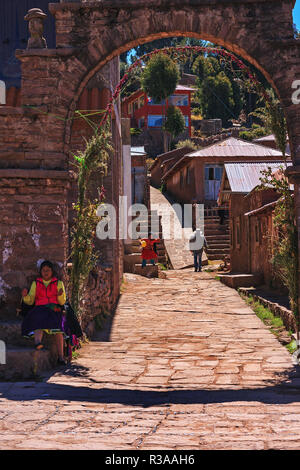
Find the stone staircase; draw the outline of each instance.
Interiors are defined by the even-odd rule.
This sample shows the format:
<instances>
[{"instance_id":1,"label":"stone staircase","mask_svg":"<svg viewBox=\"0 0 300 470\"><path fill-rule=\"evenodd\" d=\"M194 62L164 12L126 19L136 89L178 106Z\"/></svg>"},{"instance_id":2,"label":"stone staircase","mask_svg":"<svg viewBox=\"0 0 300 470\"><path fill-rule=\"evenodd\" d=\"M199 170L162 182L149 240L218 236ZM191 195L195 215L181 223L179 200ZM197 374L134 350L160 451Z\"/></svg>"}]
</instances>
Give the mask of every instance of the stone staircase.
<instances>
[{"instance_id":1,"label":"stone staircase","mask_svg":"<svg viewBox=\"0 0 300 470\"><path fill-rule=\"evenodd\" d=\"M43 343L47 349L39 351L34 350L34 343L33 339L26 339L21 336L21 327L22 319L17 316L14 320L10 319L0 321L0 340L4 342L6 347L6 364L0 364L0 380L15 380L32 379L36 378L44 371L52 369L56 365L57 359L55 349L54 338L44 334Z\"/></svg>"},{"instance_id":2,"label":"stone staircase","mask_svg":"<svg viewBox=\"0 0 300 470\"><path fill-rule=\"evenodd\" d=\"M230 240L229 221L227 217L221 226L219 219L216 212L211 215L204 215L204 229L205 235L207 242L208 247L206 251L207 256L208 260L223 260L225 255L230 255Z\"/></svg>"},{"instance_id":3,"label":"stone staircase","mask_svg":"<svg viewBox=\"0 0 300 470\"><path fill-rule=\"evenodd\" d=\"M148 260L146 267L142 268L141 257L142 248L139 240L132 240L129 244L124 244L124 272L139 274L148 277L158 277L159 265L154 266L150 265ZM150 211L149 213L141 214L141 221L139 231L143 234L151 227L151 223L158 228L158 233L151 236L154 238L160 238L160 242L157 245L157 253L158 255L157 262L166 266L167 260L163 238L162 240L162 233L161 218L156 211ZM145 235L141 235L142 239Z\"/></svg>"}]
</instances>

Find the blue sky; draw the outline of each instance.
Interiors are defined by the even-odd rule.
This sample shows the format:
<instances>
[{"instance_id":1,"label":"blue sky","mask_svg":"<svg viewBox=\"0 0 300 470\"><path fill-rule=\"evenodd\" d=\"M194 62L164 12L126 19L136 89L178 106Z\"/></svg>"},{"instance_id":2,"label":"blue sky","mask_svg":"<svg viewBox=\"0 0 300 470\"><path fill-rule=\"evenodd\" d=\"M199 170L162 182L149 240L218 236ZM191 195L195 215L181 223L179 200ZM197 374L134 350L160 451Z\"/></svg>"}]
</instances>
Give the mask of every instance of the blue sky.
<instances>
[{"instance_id":1,"label":"blue sky","mask_svg":"<svg viewBox=\"0 0 300 470\"><path fill-rule=\"evenodd\" d=\"M294 23L296 24L298 30L299 29L300 31L300 0L296 0L295 6L293 12Z\"/></svg>"}]
</instances>

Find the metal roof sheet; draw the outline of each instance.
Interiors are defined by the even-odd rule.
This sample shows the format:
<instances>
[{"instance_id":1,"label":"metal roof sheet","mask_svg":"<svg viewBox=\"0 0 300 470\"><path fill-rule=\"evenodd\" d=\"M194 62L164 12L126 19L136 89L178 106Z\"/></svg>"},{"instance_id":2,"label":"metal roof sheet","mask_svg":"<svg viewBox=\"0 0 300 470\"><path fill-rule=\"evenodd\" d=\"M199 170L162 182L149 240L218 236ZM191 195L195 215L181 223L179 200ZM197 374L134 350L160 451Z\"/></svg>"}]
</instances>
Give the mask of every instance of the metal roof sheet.
<instances>
[{"instance_id":1,"label":"metal roof sheet","mask_svg":"<svg viewBox=\"0 0 300 470\"><path fill-rule=\"evenodd\" d=\"M144 146L140 146L136 147L131 147L131 155L146 155L147 153L146 154Z\"/></svg>"},{"instance_id":2,"label":"metal roof sheet","mask_svg":"<svg viewBox=\"0 0 300 470\"><path fill-rule=\"evenodd\" d=\"M257 186L261 184L260 178L263 176L262 171L270 168L275 171L279 169L281 166L284 167L284 162L280 161L276 162L272 161L268 162L266 161L264 162L247 162L225 163L224 166L227 177L229 181L230 187L232 192L247 193L251 191ZM291 166L293 162L288 162L286 166Z\"/></svg>"},{"instance_id":3,"label":"metal roof sheet","mask_svg":"<svg viewBox=\"0 0 300 470\"><path fill-rule=\"evenodd\" d=\"M199 150L197 150L187 155L192 158L209 157L262 157L264 158L273 156L282 157L282 153L278 150L273 149L262 145L240 139L238 138L231 137Z\"/></svg>"}]
</instances>

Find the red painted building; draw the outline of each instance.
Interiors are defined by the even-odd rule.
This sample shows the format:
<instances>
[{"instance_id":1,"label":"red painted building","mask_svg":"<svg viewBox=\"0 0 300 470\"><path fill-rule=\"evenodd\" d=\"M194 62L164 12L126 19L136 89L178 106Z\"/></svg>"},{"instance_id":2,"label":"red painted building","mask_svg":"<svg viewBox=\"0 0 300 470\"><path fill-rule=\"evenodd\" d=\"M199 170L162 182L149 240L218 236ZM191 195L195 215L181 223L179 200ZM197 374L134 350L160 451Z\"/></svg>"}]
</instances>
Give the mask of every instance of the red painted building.
<instances>
[{"instance_id":1,"label":"red painted building","mask_svg":"<svg viewBox=\"0 0 300 470\"><path fill-rule=\"evenodd\" d=\"M189 135L191 138L191 95L196 89L182 85L178 85L175 92L167 100L160 103L155 103L144 91L140 89L124 99L122 103L122 113L123 117L131 119L131 127L146 129L154 128L158 129L162 127L163 116L166 112L166 107L173 105L179 108L184 116Z\"/></svg>"}]
</instances>

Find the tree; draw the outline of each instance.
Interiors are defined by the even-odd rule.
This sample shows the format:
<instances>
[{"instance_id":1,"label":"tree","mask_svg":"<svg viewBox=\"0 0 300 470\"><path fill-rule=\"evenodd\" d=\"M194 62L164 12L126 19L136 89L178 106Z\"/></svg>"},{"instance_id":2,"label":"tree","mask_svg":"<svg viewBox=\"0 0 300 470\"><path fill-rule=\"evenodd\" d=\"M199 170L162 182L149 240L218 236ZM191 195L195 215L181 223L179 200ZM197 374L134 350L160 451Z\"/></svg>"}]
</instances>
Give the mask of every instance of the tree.
<instances>
[{"instance_id":1,"label":"tree","mask_svg":"<svg viewBox=\"0 0 300 470\"><path fill-rule=\"evenodd\" d=\"M268 89L267 93L270 99L265 102L265 106L258 108L253 112L251 114L259 119L263 122L265 128L271 133L273 133L278 147L284 157L285 157L286 148L287 142L287 127L286 122L283 111L273 89Z\"/></svg>"},{"instance_id":2,"label":"tree","mask_svg":"<svg viewBox=\"0 0 300 470\"><path fill-rule=\"evenodd\" d=\"M174 138L181 134L185 129L185 120L183 115L181 111L178 107L174 106L169 106L167 110L166 121L164 126L164 130L170 133L173 138Z\"/></svg>"},{"instance_id":3,"label":"tree","mask_svg":"<svg viewBox=\"0 0 300 470\"><path fill-rule=\"evenodd\" d=\"M201 115L206 119L221 118L225 126L232 118L237 119L243 107L243 102L239 86L235 79L233 72L224 68L224 64L220 60L220 58L213 55L205 56L198 56L193 65L193 71L198 75L197 84L198 90L196 99L198 102Z\"/></svg>"},{"instance_id":4,"label":"tree","mask_svg":"<svg viewBox=\"0 0 300 470\"><path fill-rule=\"evenodd\" d=\"M203 46L207 43L202 40L194 38L182 37L170 37L168 38L162 38L137 46L136 48L126 52L127 53L123 53L122 58L126 57L125 58L126 63L130 55L131 62L156 49L161 49L167 47L192 46ZM184 71L187 73L192 73L192 64L187 59L184 64Z\"/></svg>"},{"instance_id":5,"label":"tree","mask_svg":"<svg viewBox=\"0 0 300 470\"><path fill-rule=\"evenodd\" d=\"M178 69L174 61L169 57L163 53L159 53L152 57L147 64L143 72L141 79L141 85L143 90L156 102L160 102L164 100L174 92L180 77Z\"/></svg>"},{"instance_id":6,"label":"tree","mask_svg":"<svg viewBox=\"0 0 300 470\"><path fill-rule=\"evenodd\" d=\"M178 81L180 77L178 68L175 62L169 57L163 53L158 53L151 58L147 64L142 74L141 83L142 88L155 102L160 103L166 102L166 99L175 92ZM167 137L164 131L164 151L167 152ZM166 107L165 103L165 110L163 113L163 128L165 123Z\"/></svg>"}]
</instances>

